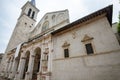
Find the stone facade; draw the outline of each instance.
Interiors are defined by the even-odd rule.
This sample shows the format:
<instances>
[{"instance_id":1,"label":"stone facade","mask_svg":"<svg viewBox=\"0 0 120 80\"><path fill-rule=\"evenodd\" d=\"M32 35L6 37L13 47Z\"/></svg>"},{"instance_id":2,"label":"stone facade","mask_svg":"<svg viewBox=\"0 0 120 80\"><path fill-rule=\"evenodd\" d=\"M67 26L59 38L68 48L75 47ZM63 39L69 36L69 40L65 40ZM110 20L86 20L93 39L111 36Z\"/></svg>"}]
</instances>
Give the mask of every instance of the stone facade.
<instances>
[{"instance_id":1,"label":"stone facade","mask_svg":"<svg viewBox=\"0 0 120 80\"><path fill-rule=\"evenodd\" d=\"M72 28L67 31L63 32L64 33L59 33L55 35L53 41L54 39L53 46L54 52L53 63L52 74L53 72L52 80L91 80L108 80L106 79L113 80L118 80L120 79L119 75L120 67L120 63L119 59L120 53L120 46L109 24L109 23L105 17L100 17L102 18L97 18L93 21L85 25L83 25L79 24L75 26L77 28ZM94 54L90 55L87 55L87 53L85 49L85 44L87 44L88 43L92 43L94 50ZM70 46L68 46L69 52L69 58L64 58L64 48L61 46L66 42L70 44ZM94 38L92 40L88 40L84 42L82 42L82 41L86 35L87 35ZM115 39L110 39L113 37ZM63 77L58 77L60 76L65 76ZM107 29L107 33L106 31ZM108 35L109 33L109 37ZM111 76L112 74L112 78ZM76 37L73 37L74 36Z\"/></svg>"},{"instance_id":2,"label":"stone facade","mask_svg":"<svg viewBox=\"0 0 120 80\"><path fill-rule=\"evenodd\" d=\"M93 13L78 20L74 22L70 23L69 22L69 17L68 10L67 10L52 12L45 14L38 24L34 27L36 17L39 10L30 2L28 2L22 7L22 11L17 23L16 27L15 28L12 36L7 47L6 52L4 56L2 61L2 65L0 70L1 76L14 80L119 80L120 78L120 57L119 59L120 53L120 46L116 37L111 27L112 25L112 5L111 5ZM18 31L23 31L21 32Z\"/></svg>"},{"instance_id":3,"label":"stone facade","mask_svg":"<svg viewBox=\"0 0 120 80\"><path fill-rule=\"evenodd\" d=\"M4 54L0 53L0 64L1 62L2 58Z\"/></svg>"}]
</instances>

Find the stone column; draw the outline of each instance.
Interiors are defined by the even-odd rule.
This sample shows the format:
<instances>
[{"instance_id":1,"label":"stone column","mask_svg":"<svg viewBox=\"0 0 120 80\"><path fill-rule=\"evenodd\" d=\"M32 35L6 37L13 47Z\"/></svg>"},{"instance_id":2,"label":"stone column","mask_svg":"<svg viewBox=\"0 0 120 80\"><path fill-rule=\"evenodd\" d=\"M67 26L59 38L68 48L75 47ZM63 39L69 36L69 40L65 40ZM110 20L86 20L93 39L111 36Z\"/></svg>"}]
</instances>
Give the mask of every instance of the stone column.
<instances>
[{"instance_id":1,"label":"stone column","mask_svg":"<svg viewBox=\"0 0 120 80\"><path fill-rule=\"evenodd\" d=\"M17 70L17 66L19 61L16 59L14 59L12 67L12 72L9 76L10 79L13 79L15 76Z\"/></svg>"},{"instance_id":2,"label":"stone column","mask_svg":"<svg viewBox=\"0 0 120 80\"><path fill-rule=\"evenodd\" d=\"M51 71L52 67L52 56L51 56L53 51L52 46L52 40L50 40L48 45L49 47L49 52L48 57L49 55L48 62L48 71Z\"/></svg>"},{"instance_id":3,"label":"stone column","mask_svg":"<svg viewBox=\"0 0 120 80\"><path fill-rule=\"evenodd\" d=\"M8 74L8 70L9 64L10 62L7 60L5 68L5 72L4 75L6 78Z\"/></svg>"},{"instance_id":4,"label":"stone column","mask_svg":"<svg viewBox=\"0 0 120 80\"><path fill-rule=\"evenodd\" d=\"M13 62L13 59L11 58L8 70L8 79L10 74L11 74L11 70Z\"/></svg>"},{"instance_id":5,"label":"stone column","mask_svg":"<svg viewBox=\"0 0 120 80\"><path fill-rule=\"evenodd\" d=\"M29 62L28 69L26 73L25 80L32 80L32 77L34 64L35 55L31 54L35 52L31 51L30 54L30 58Z\"/></svg>"},{"instance_id":6,"label":"stone column","mask_svg":"<svg viewBox=\"0 0 120 80\"><path fill-rule=\"evenodd\" d=\"M25 67L26 57L21 57L20 62L18 68L18 72L17 70L18 73L17 78L18 80L23 78L24 69Z\"/></svg>"},{"instance_id":7,"label":"stone column","mask_svg":"<svg viewBox=\"0 0 120 80\"><path fill-rule=\"evenodd\" d=\"M43 51L44 45L43 47L44 42L42 42L41 45L41 55L40 62L39 71L37 75L37 80L41 80L42 70L42 63L43 55Z\"/></svg>"},{"instance_id":8,"label":"stone column","mask_svg":"<svg viewBox=\"0 0 120 80\"><path fill-rule=\"evenodd\" d=\"M50 36L50 39L48 43L49 52L48 55L48 68L46 76L46 80L50 80L51 76L52 66L52 56L51 56L53 51L52 48L53 50L52 45L52 40Z\"/></svg>"}]
</instances>

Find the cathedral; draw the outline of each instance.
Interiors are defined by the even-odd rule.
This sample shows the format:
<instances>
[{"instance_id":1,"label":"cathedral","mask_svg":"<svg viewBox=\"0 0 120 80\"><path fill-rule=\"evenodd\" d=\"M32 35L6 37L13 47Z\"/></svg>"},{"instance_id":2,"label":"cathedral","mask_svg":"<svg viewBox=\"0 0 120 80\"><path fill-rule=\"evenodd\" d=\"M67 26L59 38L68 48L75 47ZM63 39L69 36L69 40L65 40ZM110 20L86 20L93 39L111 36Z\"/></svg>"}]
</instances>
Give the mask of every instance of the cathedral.
<instances>
[{"instance_id":1,"label":"cathedral","mask_svg":"<svg viewBox=\"0 0 120 80\"><path fill-rule=\"evenodd\" d=\"M58 11L46 13L38 23L39 24L35 25L36 21L37 15L39 11L35 4L35 0L31 0L31 1L26 2L26 4L21 8L22 10L10 39L0 66L0 76L1 76L9 80L120 80L120 46L116 37L111 27L112 27L112 20L113 6L111 5L97 11L79 19L71 23L70 24L69 17L69 12L67 9L65 10Z\"/></svg>"}]
</instances>

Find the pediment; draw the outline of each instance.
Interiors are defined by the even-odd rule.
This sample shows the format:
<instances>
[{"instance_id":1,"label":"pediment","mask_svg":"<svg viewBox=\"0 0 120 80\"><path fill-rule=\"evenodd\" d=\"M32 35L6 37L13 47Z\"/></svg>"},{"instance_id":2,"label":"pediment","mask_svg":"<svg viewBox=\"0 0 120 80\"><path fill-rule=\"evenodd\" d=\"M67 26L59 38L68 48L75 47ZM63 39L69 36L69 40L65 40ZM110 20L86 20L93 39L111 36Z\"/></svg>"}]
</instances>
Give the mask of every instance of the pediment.
<instances>
[{"instance_id":1,"label":"pediment","mask_svg":"<svg viewBox=\"0 0 120 80\"><path fill-rule=\"evenodd\" d=\"M66 47L70 46L70 45L66 40L63 45L62 46L62 47Z\"/></svg>"},{"instance_id":2,"label":"pediment","mask_svg":"<svg viewBox=\"0 0 120 80\"><path fill-rule=\"evenodd\" d=\"M81 41L82 42L83 42L94 39L95 38L88 36L86 33L84 37Z\"/></svg>"}]
</instances>

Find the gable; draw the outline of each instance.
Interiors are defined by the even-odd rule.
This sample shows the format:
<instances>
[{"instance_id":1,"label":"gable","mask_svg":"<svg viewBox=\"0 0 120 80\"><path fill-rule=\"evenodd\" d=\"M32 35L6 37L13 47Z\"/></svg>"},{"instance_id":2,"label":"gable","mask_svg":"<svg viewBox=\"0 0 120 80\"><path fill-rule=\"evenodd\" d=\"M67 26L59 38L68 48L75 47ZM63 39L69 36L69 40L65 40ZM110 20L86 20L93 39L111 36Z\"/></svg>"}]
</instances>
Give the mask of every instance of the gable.
<instances>
[{"instance_id":1,"label":"gable","mask_svg":"<svg viewBox=\"0 0 120 80\"><path fill-rule=\"evenodd\" d=\"M58 29L64 26L69 23L69 17L68 10L64 10L62 11L58 11L54 12L46 13L43 17L39 22L37 25L30 34L31 34L30 37L31 38L35 37L35 36L48 31L48 30L52 28L57 29Z\"/></svg>"},{"instance_id":2,"label":"gable","mask_svg":"<svg viewBox=\"0 0 120 80\"><path fill-rule=\"evenodd\" d=\"M84 17L69 24L51 33L53 34L53 35L60 32L75 26L75 25L82 24L90 20L92 20L92 19L102 15L106 15L104 16L108 18L107 19L110 25L112 26L112 15L113 5L109 5L111 6L108 6L95 12Z\"/></svg>"}]
</instances>

